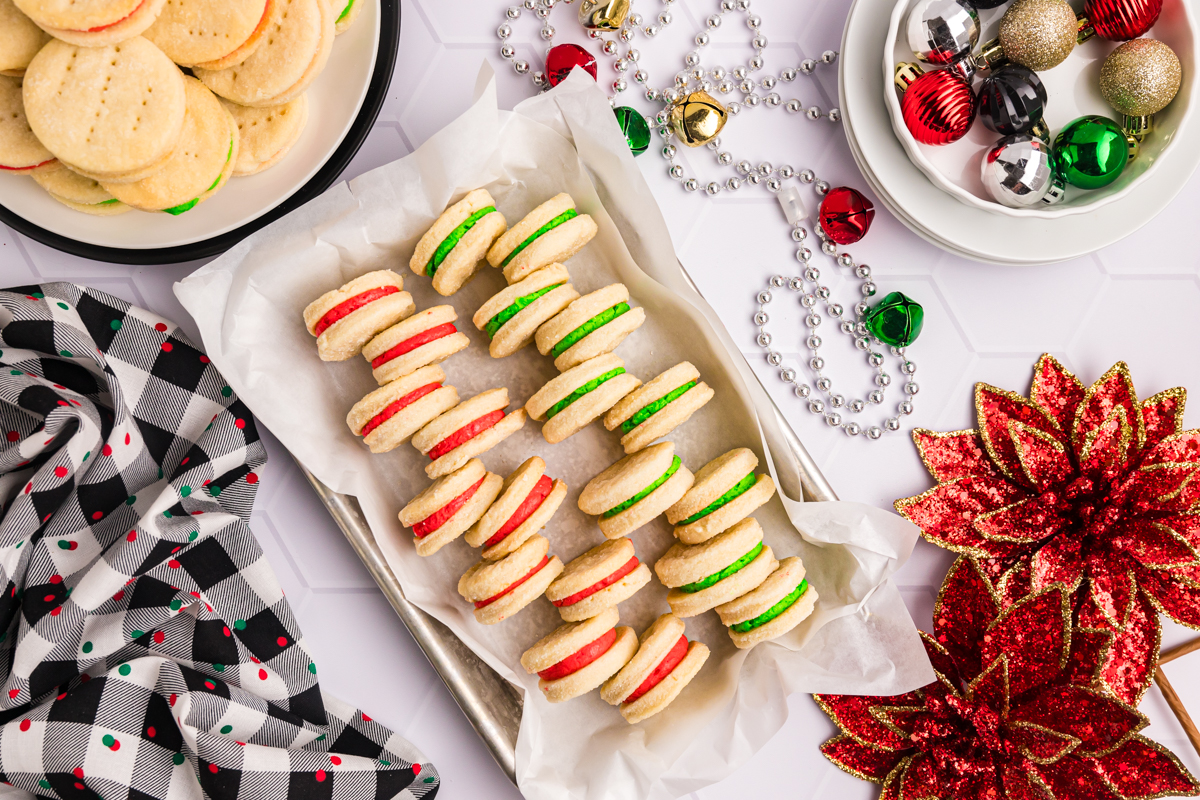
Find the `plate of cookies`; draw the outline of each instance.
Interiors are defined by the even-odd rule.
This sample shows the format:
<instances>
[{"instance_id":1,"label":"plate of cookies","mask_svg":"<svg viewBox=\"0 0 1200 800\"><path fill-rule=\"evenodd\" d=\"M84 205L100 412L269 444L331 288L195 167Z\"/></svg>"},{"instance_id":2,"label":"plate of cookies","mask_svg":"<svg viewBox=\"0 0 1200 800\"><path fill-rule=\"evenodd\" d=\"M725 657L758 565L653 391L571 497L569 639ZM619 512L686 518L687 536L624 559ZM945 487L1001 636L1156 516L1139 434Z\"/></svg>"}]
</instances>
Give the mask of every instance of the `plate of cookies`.
<instances>
[{"instance_id":1,"label":"plate of cookies","mask_svg":"<svg viewBox=\"0 0 1200 800\"><path fill-rule=\"evenodd\" d=\"M33 0L0 0L0 220L52 247L91 258L128 263L162 263L214 255L328 188L357 151L381 107L394 65L399 35L399 0Z\"/></svg>"}]
</instances>

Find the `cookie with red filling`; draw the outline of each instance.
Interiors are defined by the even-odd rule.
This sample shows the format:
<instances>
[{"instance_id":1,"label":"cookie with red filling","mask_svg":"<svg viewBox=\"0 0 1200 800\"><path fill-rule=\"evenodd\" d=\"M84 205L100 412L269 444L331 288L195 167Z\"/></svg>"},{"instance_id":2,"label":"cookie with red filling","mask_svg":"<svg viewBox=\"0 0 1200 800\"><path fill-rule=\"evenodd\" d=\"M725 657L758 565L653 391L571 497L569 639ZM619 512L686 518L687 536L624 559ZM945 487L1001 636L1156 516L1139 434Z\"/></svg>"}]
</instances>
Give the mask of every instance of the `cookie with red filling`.
<instances>
[{"instance_id":1,"label":"cookie with red filling","mask_svg":"<svg viewBox=\"0 0 1200 800\"><path fill-rule=\"evenodd\" d=\"M562 618L567 622L582 620L604 613L630 597L650 581L651 575L649 568L638 560L632 543L627 537L604 542L577 557L567 564L562 573L547 589L547 597L558 609Z\"/></svg>"},{"instance_id":2,"label":"cookie with red filling","mask_svg":"<svg viewBox=\"0 0 1200 800\"><path fill-rule=\"evenodd\" d=\"M671 613L660 616L641 636L637 652L629 662L614 676L604 683L601 689L601 697L612 705L619 706L622 714L629 723L637 723L665 709L697 674L709 655L709 648L701 642L689 642L686 636L684 623Z\"/></svg>"},{"instance_id":3,"label":"cookie with red filling","mask_svg":"<svg viewBox=\"0 0 1200 800\"><path fill-rule=\"evenodd\" d=\"M548 540L541 536L534 536L514 551L499 561L482 561L474 565L463 574L458 584L458 592L473 605L475 618L482 624L495 624L515 614L538 598L561 572L564 566L559 558L548 554Z\"/></svg>"},{"instance_id":4,"label":"cookie with red filling","mask_svg":"<svg viewBox=\"0 0 1200 800\"><path fill-rule=\"evenodd\" d=\"M390 270L381 270L365 274L334 290L326 293L307 306L303 313L305 324L310 333L317 337L318 355L324 361L341 361L358 354L365 344L382 331L414 313L415 307L411 295L403 290L403 277Z\"/></svg>"},{"instance_id":5,"label":"cookie with red filling","mask_svg":"<svg viewBox=\"0 0 1200 800\"><path fill-rule=\"evenodd\" d=\"M445 374L438 365L424 367L409 375L388 384L370 393L353 406L347 417L347 424L355 435L364 437L365 442L373 453L389 452L439 415L458 404L457 390L451 386L444 386Z\"/></svg>"},{"instance_id":6,"label":"cookie with red filling","mask_svg":"<svg viewBox=\"0 0 1200 800\"><path fill-rule=\"evenodd\" d=\"M439 479L418 495L398 513L401 524L412 529L417 554L423 556L429 556L465 532L483 513L499 493L503 481L498 475L488 472L480 460L473 458L460 469Z\"/></svg>"},{"instance_id":7,"label":"cookie with red filling","mask_svg":"<svg viewBox=\"0 0 1200 800\"><path fill-rule=\"evenodd\" d=\"M455 310L450 305L440 305L415 313L381 332L363 347L362 355L371 364L373 377L382 385L408 374L424 366L439 363L469 346L470 339L458 330L454 323L457 318Z\"/></svg>"},{"instance_id":8,"label":"cookie with red filling","mask_svg":"<svg viewBox=\"0 0 1200 800\"><path fill-rule=\"evenodd\" d=\"M560 626L527 650L521 657L521 663L528 673L539 675L539 687L551 703L563 702L590 692L621 669L633 656L638 646L636 634L632 628L624 626L616 627L620 616L614 607L598 615L581 622L570 622Z\"/></svg>"},{"instance_id":9,"label":"cookie with red filling","mask_svg":"<svg viewBox=\"0 0 1200 800\"><path fill-rule=\"evenodd\" d=\"M516 549L545 526L565 499L568 487L563 481L550 478L545 472L545 461L533 455L505 479L500 495L466 535L467 543L474 547L484 547L482 558L489 561L501 559Z\"/></svg>"},{"instance_id":10,"label":"cookie with red filling","mask_svg":"<svg viewBox=\"0 0 1200 800\"><path fill-rule=\"evenodd\" d=\"M412 437L412 444L432 461L424 470L430 478L436 478L458 469L470 459L491 449L523 426L527 415L523 408L505 414L504 410L509 404L507 388L497 388L480 393L438 416Z\"/></svg>"}]
</instances>

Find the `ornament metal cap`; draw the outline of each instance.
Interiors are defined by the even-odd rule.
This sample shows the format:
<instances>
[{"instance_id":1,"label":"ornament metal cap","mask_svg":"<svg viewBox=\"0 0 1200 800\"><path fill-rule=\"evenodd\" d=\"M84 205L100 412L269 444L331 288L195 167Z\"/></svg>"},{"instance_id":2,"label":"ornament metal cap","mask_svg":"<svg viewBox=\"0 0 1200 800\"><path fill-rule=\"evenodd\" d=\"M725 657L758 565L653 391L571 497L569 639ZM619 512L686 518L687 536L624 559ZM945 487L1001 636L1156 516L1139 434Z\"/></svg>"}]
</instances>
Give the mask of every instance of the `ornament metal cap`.
<instances>
[{"instance_id":1,"label":"ornament metal cap","mask_svg":"<svg viewBox=\"0 0 1200 800\"><path fill-rule=\"evenodd\" d=\"M901 62L895 66L894 77L894 83L901 95L908 89L917 78L924 74L924 70L917 64L909 62Z\"/></svg>"},{"instance_id":2,"label":"ornament metal cap","mask_svg":"<svg viewBox=\"0 0 1200 800\"><path fill-rule=\"evenodd\" d=\"M630 0L581 0L578 16L579 23L589 30L601 30L614 31L619 29L626 19L630 10Z\"/></svg>"},{"instance_id":3,"label":"ornament metal cap","mask_svg":"<svg viewBox=\"0 0 1200 800\"><path fill-rule=\"evenodd\" d=\"M727 120L727 112L723 104L706 92L699 90L690 93L671 106L669 114L670 124L683 143L689 147L698 147L706 144L720 133Z\"/></svg>"},{"instance_id":4,"label":"ornament metal cap","mask_svg":"<svg viewBox=\"0 0 1200 800\"><path fill-rule=\"evenodd\" d=\"M1148 134L1154 130L1154 114L1139 116L1122 115L1120 121L1121 127L1125 130L1128 135L1140 141Z\"/></svg>"}]
</instances>

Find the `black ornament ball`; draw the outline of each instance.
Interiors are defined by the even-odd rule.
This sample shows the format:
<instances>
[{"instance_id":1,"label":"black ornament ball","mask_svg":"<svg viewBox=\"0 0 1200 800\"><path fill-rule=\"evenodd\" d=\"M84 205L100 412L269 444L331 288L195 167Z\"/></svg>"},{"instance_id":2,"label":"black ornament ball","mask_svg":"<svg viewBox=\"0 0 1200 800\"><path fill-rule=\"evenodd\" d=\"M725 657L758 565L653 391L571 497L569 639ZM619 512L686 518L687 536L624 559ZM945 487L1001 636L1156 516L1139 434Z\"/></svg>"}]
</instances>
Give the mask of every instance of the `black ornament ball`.
<instances>
[{"instance_id":1,"label":"black ornament ball","mask_svg":"<svg viewBox=\"0 0 1200 800\"><path fill-rule=\"evenodd\" d=\"M979 93L979 114L987 128L1005 136L1027 132L1043 118L1047 97L1046 89L1037 74L1024 66L1009 64L998 69L982 83Z\"/></svg>"}]
</instances>

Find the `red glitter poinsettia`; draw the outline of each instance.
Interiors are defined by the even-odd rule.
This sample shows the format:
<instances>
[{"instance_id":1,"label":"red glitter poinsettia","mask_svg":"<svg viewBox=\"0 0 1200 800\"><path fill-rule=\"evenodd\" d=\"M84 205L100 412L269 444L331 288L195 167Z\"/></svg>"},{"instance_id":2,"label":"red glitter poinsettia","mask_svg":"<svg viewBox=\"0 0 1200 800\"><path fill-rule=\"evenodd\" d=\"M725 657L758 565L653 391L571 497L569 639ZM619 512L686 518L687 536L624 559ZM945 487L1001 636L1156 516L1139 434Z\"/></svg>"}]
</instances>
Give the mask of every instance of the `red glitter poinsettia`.
<instances>
[{"instance_id":1,"label":"red glitter poinsettia","mask_svg":"<svg viewBox=\"0 0 1200 800\"><path fill-rule=\"evenodd\" d=\"M944 433L916 430L913 437L929 471L940 483L933 490L896 502L897 511L918 525L931 543L977 558L1005 597L1016 598L1058 582L1073 592L1074 623L1080 627L1113 632L1115 638L1099 674L1105 686L1123 701L1136 706L1152 678L1160 642L1158 610L1185 626L1200 627L1200 480L1200 431L1182 431L1185 389L1170 389L1140 403L1125 363L1118 363L1088 388L1049 354L1038 360L1029 399L982 383L975 386L978 429Z\"/></svg>"},{"instance_id":2,"label":"red glitter poinsettia","mask_svg":"<svg viewBox=\"0 0 1200 800\"><path fill-rule=\"evenodd\" d=\"M961 556L948 573L934 611L934 636L922 635L937 678L921 689L891 698L816 694L816 700L843 732L822 745L822 752L837 766L858 777L884 784L880 800L1129 800L1200 794L1200 785L1171 752L1137 733L1148 721L1132 707L1094 687L1113 633L1072 629L1069 589L1056 583L1009 604L975 559Z\"/></svg>"}]
</instances>

